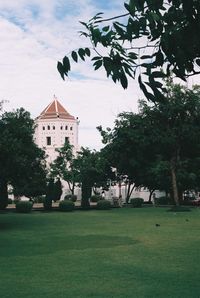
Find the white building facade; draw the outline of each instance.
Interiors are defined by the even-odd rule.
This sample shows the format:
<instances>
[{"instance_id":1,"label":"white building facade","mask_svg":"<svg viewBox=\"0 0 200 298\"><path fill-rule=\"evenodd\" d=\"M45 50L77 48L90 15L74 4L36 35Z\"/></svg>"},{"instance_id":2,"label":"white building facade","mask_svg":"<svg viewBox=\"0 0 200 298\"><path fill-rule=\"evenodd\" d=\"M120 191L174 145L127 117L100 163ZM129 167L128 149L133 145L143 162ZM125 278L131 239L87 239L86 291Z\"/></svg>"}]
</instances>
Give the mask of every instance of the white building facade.
<instances>
[{"instance_id":1,"label":"white building facade","mask_svg":"<svg viewBox=\"0 0 200 298\"><path fill-rule=\"evenodd\" d=\"M44 149L47 155L47 162L49 163L53 162L58 155L57 149L63 147L64 143L68 140L73 147L74 154L79 150L78 139L78 130L79 122L78 117L76 118L69 113L61 104L55 96L53 100L42 112L35 120L36 127L35 132L35 142L40 148Z\"/></svg>"}]
</instances>

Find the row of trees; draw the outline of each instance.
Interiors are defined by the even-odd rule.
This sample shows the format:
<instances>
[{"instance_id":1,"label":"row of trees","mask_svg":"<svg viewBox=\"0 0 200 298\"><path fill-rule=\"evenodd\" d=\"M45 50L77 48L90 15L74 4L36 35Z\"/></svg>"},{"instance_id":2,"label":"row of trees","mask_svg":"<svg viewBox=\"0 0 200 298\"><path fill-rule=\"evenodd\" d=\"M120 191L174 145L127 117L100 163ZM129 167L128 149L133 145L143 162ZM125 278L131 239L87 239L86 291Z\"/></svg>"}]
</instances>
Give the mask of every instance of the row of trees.
<instances>
[{"instance_id":1,"label":"row of trees","mask_svg":"<svg viewBox=\"0 0 200 298\"><path fill-rule=\"evenodd\" d=\"M161 189L172 195L177 205L179 204L182 197L182 193L188 189L198 189L200 185L200 87L196 86L191 90L185 87L178 85L168 84L166 96L166 100L158 103L150 105L145 101L140 101L140 109L138 114L130 113L121 113L115 123L115 128L111 131L105 131L100 127L101 134L106 145L104 149L109 159L121 175L127 175L130 182L135 184L137 187L141 186L148 187L149 190Z\"/></svg>"},{"instance_id":2,"label":"row of trees","mask_svg":"<svg viewBox=\"0 0 200 298\"><path fill-rule=\"evenodd\" d=\"M105 130L101 127L98 127L105 145L100 152L82 148L79 153L73 154L73 146L66 142L64 146L58 150L58 157L52 164L48 175L46 167L45 153L35 145L33 137L34 129L34 121L30 118L30 114L23 109L10 112L2 113L0 120L0 205L1 209L6 207L8 196L8 185L12 186L15 195L24 195L28 197L33 197L46 193L48 197L55 201L59 199L62 192L60 179L67 181L70 191L74 195L75 186L79 185L82 189L82 208L88 208L92 190L96 192L99 187L105 190L109 188L108 181L119 183L125 178L124 182L127 183L127 203L134 187L148 187L151 195L155 189L164 190L171 195L178 206L180 202L183 192L189 189L199 189L200 183L200 86L195 86L192 90L185 87L167 82L166 86L165 100L152 105L144 100L139 102L139 113L129 113L125 112L119 115L115 122L114 128ZM48 176L52 178L57 178L55 183L51 178L46 189ZM113 167L117 170L112 171Z\"/></svg>"},{"instance_id":3,"label":"row of trees","mask_svg":"<svg viewBox=\"0 0 200 298\"><path fill-rule=\"evenodd\" d=\"M125 90L128 86L128 79L136 79L147 100L153 104L147 105L146 101L140 102L140 110L139 114L125 113L121 114L117 119L113 130L105 131L99 126L103 141L106 145L102 152L113 166L117 168L119 177L125 177L129 184L127 201L131 191L130 186L134 181L134 186L147 186L152 192L156 188L161 188L173 193L174 201L179 204L181 194L186 188L199 188L199 141L199 86L191 90L178 86L165 86L162 79L173 75L185 81L190 76L199 74L200 60L200 41L199 37L200 23L200 1L174 0L130 0L124 3L125 13L105 19L102 13L98 13L87 22L81 22L84 28L81 35L87 38L91 44L91 47L73 50L57 64L58 71L64 80L71 70L72 62L84 61L88 59L92 62L94 70L103 68L108 76L115 82L119 82Z\"/></svg>"},{"instance_id":4,"label":"row of trees","mask_svg":"<svg viewBox=\"0 0 200 298\"><path fill-rule=\"evenodd\" d=\"M66 143L64 147L58 150L59 156L52 165L52 172L54 176L58 176L67 182L72 193L74 192L74 188L77 183L82 186L82 207L88 207L92 188L99 187L106 189L108 186L108 180L112 180L114 183L124 181L127 185L127 203L134 188L143 187L147 187L150 191L150 196L156 189L165 190L174 200L177 206L180 204L183 192L189 189L199 189L200 183L200 86L196 86L191 90L185 87L167 82L166 87L165 100L156 104L149 104L144 100L139 102L139 113L133 113L124 112L118 116L113 129L102 130L102 127L98 127L103 139L104 147L100 152L92 151L88 149L83 149L74 157L72 145ZM115 168L115 173L111 170Z\"/></svg>"}]
</instances>

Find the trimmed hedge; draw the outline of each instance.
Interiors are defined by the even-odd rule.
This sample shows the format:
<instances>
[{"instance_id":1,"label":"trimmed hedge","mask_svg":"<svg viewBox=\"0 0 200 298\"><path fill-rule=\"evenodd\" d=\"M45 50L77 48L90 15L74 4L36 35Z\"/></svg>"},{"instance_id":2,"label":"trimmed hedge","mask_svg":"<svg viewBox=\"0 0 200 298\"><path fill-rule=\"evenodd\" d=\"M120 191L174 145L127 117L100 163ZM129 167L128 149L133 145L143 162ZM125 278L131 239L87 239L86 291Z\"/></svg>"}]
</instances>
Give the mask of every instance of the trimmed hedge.
<instances>
[{"instance_id":1,"label":"trimmed hedge","mask_svg":"<svg viewBox=\"0 0 200 298\"><path fill-rule=\"evenodd\" d=\"M34 198L34 203L44 203L45 199L45 197L43 196L39 196Z\"/></svg>"},{"instance_id":2,"label":"trimmed hedge","mask_svg":"<svg viewBox=\"0 0 200 298\"><path fill-rule=\"evenodd\" d=\"M43 203L44 210L48 211L52 210L52 200L48 199L50 198L45 197Z\"/></svg>"},{"instance_id":3,"label":"trimmed hedge","mask_svg":"<svg viewBox=\"0 0 200 298\"><path fill-rule=\"evenodd\" d=\"M64 200L75 202L77 201L77 195L67 194L66 196L65 194Z\"/></svg>"},{"instance_id":4,"label":"trimmed hedge","mask_svg":"<svg viewBox=\"0 0 200 298\"><path fill-rule=\"evenodd\" d=\"M90 199L91 200L89 201L94 203L99 201L102 200L102 196L100 195L92 195Z\"/></svg>"},{"instance_id":5,"label":"trimmed hedge","mask_svg":"<svg viewBox=\"0 0 200 298\"><path fill-rule=\"evenodd\" d=\"M59 206L59 210L62 211L66 212L73 211L75 209L75 205L74 202L73 202L69 200L63 200L65 201L60 201Z\"/></svg>"},{"instance_id":6,"label":"trimmed hedge","mask_svg":"<svg viewBox=\"0 0 200 298\"><path fill-rule=\"evenodd\" d=\"M101 200L99 201L98 201L96 206L98 210L107 210L111 209L111 205L110 201L106 200Z\"/></svg>"},{"instance_id":7,"label":"trimmed hedge","mask_svg":"<svg viewBox=\"0 0 200 298\"><path fill-rule=\"evenodd\" d=\"M33 203L29 201L18 201L15 206L16 206L16 211L20 213L30 213L32 210Z\"/></svg>"},{"instance_id":8,"label":"trimmed hedge","mask_svg":"<svg viewBox=\"0 0 200 298\"><path fill-rule=\"evenodd\" d=\"M131 205L135 208L142 207L142 205L144 201L142 198L132 198L130 201Z\"/></svg>"}]
</instances>

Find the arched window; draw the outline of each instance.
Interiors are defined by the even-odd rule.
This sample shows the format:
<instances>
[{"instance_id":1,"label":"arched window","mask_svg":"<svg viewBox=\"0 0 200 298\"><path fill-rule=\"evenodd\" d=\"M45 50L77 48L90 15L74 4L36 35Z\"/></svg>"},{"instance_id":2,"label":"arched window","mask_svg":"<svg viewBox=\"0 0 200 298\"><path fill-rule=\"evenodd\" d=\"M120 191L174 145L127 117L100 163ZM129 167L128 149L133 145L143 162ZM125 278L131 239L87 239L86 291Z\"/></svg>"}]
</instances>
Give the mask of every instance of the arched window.
<instances>
[{"instance_id":1,"label":"arched window","mask_svg":"<svg viewBox=\"0 0 200 298\"><path fill-rule=\"evenodd\" d=\"M67 124L65 127L65 130L69 129L68 128Z\"/></svg>"},{"instance_id":2,"label":"arched window","mask_svg":"<svg viewBox=\"0 0 200 298\"><path fill-rule=\"evenodd\" d=\"M53 126L53 130L55 130L55 126Z\"/></svg>"},{"instance_id":3,"label":"arched window","mask_svg":"<svg viewBox=\"0 0 200 298\"><path fill-rule=\"evenodd\" d=\"M50 130L50 126L48 124L47 129Z\"/></svg>"},{"instance_id":4,"label":"arched window","mask_svg":"<svg viewBox=\"0 0 200 298\"><path fill-rule=\"evenodd\" d=\"M71 132L73 129L72 125L70 128Z\"/></svg>"},{"instance_id":5,"label":"arched window","mask_svg":"<svg viewBox=\"0 0 200 298\"><path fill-rule=\"evenodd\" d=\"M61 126L60 128L62 131L63 127L63 126Z\"/></svg>"},{"instance_id":6,"label":"arched window","mask_svg":"<svg viewBox=\"0 0 200 298\"><path fill-rule=\"evenodd\" d=\"M45 130L45 126L43 126L42 129Z\"/></svg>"}]
</instances>

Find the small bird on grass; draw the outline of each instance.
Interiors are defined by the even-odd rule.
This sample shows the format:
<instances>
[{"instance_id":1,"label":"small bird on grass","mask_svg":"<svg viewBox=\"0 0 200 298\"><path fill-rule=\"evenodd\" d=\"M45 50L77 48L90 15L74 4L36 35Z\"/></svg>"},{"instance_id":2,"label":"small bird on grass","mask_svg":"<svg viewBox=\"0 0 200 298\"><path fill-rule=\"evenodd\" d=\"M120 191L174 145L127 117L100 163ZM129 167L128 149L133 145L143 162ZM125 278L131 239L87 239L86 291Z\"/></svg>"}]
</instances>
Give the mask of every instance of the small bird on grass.
<instances>
[{"instance_id":1,"label":"small bird on grass","mask_svg":"<svg viewBox=\"0 0 200 298\"><path fill-rule=\"evenodd\" d=\"M155 225L156 227L160 227L160 224L156 223Z\"/></svg>"}]
</instances>

